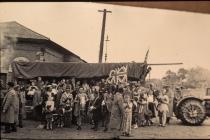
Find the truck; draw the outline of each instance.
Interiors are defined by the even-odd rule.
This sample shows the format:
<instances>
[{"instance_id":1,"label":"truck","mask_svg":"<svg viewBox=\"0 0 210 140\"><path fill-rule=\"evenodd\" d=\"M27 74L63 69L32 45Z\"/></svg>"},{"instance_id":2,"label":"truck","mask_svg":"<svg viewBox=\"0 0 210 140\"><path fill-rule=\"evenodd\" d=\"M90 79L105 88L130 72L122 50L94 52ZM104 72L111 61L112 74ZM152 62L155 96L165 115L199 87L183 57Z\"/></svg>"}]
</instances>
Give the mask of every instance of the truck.
<instances>
[{"instance_id":1,"label":"truck","mask_svg":"<svg viewBox=\"0 0 210 140\"><path fill-rule=\"evenodd\" d=\"M186 91L183 91L183 96L176 102L174 110L176 117L182 121L184 123L182 124L197 126L202 124L207 118L208 117L210 117L210 89L209 87L205 89L194 89Z\"/></svg>"}]
</instances>

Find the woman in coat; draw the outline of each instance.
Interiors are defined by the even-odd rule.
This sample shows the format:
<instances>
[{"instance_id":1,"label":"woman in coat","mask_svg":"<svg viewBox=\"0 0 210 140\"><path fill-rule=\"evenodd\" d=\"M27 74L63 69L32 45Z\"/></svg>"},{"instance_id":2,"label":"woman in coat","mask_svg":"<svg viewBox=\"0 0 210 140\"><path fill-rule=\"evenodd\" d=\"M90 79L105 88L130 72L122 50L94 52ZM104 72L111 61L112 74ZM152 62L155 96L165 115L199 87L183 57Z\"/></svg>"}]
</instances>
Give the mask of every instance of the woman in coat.
<instances>
[{"instance_id":1,"label":"woman in coat","mask_svg":"<svg viewBox=\"0 0 210 140\"><path fill-rule=\"evenodd\" d=\"M169 112L167 114L167 118L166 123L169 124L170 122L171 117L173 117L173 110L174 106L173 108L174 102L174 93L171 89L169 85L165 85L164 88L166 91L166 95L168 96L169 100L168 106L169 110Z\"/></svg>"},{"instance_id":2,"label":"woman in coat","mask_svg":"<svg viewBox=\"0 0 210 140\"><path fill-rule=\"evenodd\" d=\"M110 128L112 131L114 135L114 138L119 138L121 126L123 115L124 110L123 107L123 95L122 97L123 92L123 88L119 88L115 95L114 94L114 99L112 105L111 113L110 122Z\"/></svg>"},{"instance_id":3,"label":"woman in coat","mask_svg":"<svg viewBox=\"0 0 210 140\"><path fill-rule=\"evenodd\" d=\"M18 96L14 89L14 83L12 82L8 82L8 84L7 84L9 89L7 93L4 98L3 103L2 118L2 122L5 122L5 131L4 133L16 132L17 131L16 127L16 123L18 123L19 106L19 101Z\"/></svg>"},{"instance_id":4,"label":"woman in coat","mask_svg":"<svg viewBox=\"0 0 210 140\"><path fill-rule=\"evenodd\" d=\"M169 109L168 105L169 103L169 99L165 90L163 90L161 95L161 92L160 94L157 98L159 103L158 102L157 110L158 108L159 122L160 122L159 126L165 127L166 125L167 113L168 115Z\"/></svg>"},{"instance_id":5,"label":"woman in coat","mask_svg":"<svg viewBox=\"0 0 210 140\"><path fill-rule=\"evenodd\" d=\"M85 113L85 106L88 99L87 94L86 94L84 89L81 87L80 86L79 91L76 96L74 102L75 102L74 106L75 104L74 109L74 115L77 119L77 130L81 130L82 128L81 129L82 122L86 116Z\"/></svg>"},{"instance_id":6,"label":"woman in coat","mask_svg":"<svg viewBox=\"0 0 210 140\"><path fill-rule=\"evenodd\" d=\"M64 110L64 126L69 127L71 127L72 116L73 100L73 95L70 93L72 92L71 87L69 84L66 88L66 92L63 93L60 100L60 104Z\"/></svg>"},{"instance_id":7,"label":"woman in coat","mask_svg":"<svg viewBox=\"0 0 210 140\"><path fill-rule=\"evenodd\" d=\"M34 93L32 104L33 104L33 116L34 120L36 120L40 121L41 120L41 116L40 115L42 112L42 94L40 89L37 89Z\"/></svg>"}]
</instances>

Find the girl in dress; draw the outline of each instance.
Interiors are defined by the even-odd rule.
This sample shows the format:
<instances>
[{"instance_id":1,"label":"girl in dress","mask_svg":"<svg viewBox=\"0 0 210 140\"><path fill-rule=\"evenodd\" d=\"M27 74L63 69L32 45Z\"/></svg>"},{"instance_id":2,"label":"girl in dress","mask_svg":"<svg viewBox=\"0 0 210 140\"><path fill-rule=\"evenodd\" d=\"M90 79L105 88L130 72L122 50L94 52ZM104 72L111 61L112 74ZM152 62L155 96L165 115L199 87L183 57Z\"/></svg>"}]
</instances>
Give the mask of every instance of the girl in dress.
<instances>
[{"instance_id":1,"label":"girl in dress","mask_svg":"<svg viewBox=\"0 0 210 140\"><path fill-rule=\"evenodd\" d=\"M45 114L46 122L47 122L46 125L46 129L49 130L49 129L52 130L53 128L53 118L54 104L53 97L48 97L48 99L46 102Z\"/></svg>"},{"instance_id":2,"label":"girl in dress","mask_svg":"<svg viewBox=\"0 0 210 140\"><path fill-rule=\"evenodd\" d=\"M130 95L126 94L125 96L124 94L124 101L123 105L124 109L123 116L122 127L121 125L122 129L122 135L125 136L129 136L131 135L131 131L132 115L132 107L133 105L130 99Z\"/></svg>"}]
</instances>

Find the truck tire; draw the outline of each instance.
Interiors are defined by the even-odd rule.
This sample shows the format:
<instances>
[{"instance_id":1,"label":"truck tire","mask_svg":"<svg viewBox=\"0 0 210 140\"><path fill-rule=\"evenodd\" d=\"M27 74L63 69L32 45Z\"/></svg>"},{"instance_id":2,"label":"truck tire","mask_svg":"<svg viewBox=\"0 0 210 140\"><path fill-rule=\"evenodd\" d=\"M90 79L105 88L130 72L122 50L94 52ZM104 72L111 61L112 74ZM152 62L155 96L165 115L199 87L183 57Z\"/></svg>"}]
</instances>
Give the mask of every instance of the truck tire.
<instances>
[{"instance_id":1,"label":"truck tire","mask_svg":"<svg viewBox=\"0 0 210 140\"><path fill-rule=\"evenodd\" d=\"M189 125L201 125L206 118L206 114L205 107L203 106L201 101L194 99L188 99L184 101L180 104L179 110L180 118L183 123Z\"/></svg>"}]
</instances>

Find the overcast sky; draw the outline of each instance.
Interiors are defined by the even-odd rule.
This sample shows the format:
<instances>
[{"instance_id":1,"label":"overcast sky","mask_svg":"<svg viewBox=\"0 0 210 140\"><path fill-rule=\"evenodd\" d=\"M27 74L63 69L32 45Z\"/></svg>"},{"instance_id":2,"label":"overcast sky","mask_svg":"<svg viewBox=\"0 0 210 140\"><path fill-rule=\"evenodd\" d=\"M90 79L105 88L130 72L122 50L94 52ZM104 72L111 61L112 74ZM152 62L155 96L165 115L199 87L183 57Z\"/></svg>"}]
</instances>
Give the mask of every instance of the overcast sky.
<instances>
[{"instance_id":1,"label":"overcast sky","mask_svg":"<svg viewBox=\"0 0 210 140\"><path fill-rule=\"evenodd\" d=\"M49 38L55 42L75 53L88 62L98 62L100 40L102 20L102 13L97 11L105 8L113 12L107 14L106 31L106 35L108 35L110 40L108 43L108 62L129 62L134 61L139 62L143 62L147 49L150 49L148 63L160 63L181 62L185 63L183 65L173 66L153 66L152 69L151 78L161 78L168 69L175 71L181 67L188 68L199 66L210 69L210 14L206 14L187 12L178 11L147 8L143 8L124 6L111 5L107 4L85 3L80 2L76 3L71 2L65 3L53 3L49 2L45 3L21 2L23 3L0 3L0 22L12 21L16 21L25 26Z\"/></svg>"}]
</instances>

